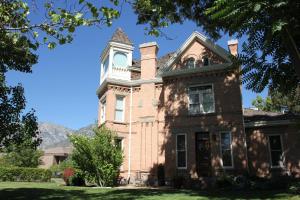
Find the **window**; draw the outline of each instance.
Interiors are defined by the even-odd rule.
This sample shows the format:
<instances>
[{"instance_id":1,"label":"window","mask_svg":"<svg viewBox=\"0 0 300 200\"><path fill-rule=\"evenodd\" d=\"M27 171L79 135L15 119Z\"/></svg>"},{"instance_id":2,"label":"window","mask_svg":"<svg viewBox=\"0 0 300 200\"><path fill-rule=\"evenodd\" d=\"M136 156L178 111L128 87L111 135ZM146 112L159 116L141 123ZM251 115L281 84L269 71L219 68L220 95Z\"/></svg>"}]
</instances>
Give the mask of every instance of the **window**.
<instances>
[{"instance_id":1,"label":"window","mask_svg":"<svg viewBox=\"0 0 300 200\"><path fill-rule=\"evenodd\" d=\"M106 98L105 98L101 100L100 105L100 109L101 115L100 119L101 121L99 122L104 123L105 122L106 110Z\"/></svg>"},{"instance_id":2,"label":"window","mask_svg":"<svg viewBox=\"0 0 300 200\"><path fill-rule=\"evenodd\" d=\"M279 135L271 135L267 138L269 138L269 145L271 161L271 166L274 167L280 167L282 162L282 156L283 150L282 152L281 136Z\"/></svg>"},{"instance_id":3,"label":"window","mask_svg":"<svg viewBox=\"0 0 300 200\"><path fill-rule=\"evenodd\" d=\"M108 55L107 57L104 61L103 63L103 67L104 73L102 74L105 74L107 72L109 63L109 60Z\"/></svg>"},{"instance_id":4,"label":"window","mask_svg":"<svg viewBox=\"0 0 300 200\"><path fill-rule=\"evenodd\" d=\"M204 86L193 86L189 88L189 112L192 114L206 113L210 113L214 112L215 108L214 107L214 101L212 85L208 85Z\"/></svg>"},{"instance_id":5,"label":"window","mask_svg":"<svg viewBox=\"0 0 300 200\"><path fill-rule=\"evenodd\" d=\"M208 66L209 65L209 61L208 57L204 57L203 60L203 66Z\"/></svg>"},{"instance_id":6,"label":"window","mask_svg":"<svg viewBox=\"0 0 300 200\"><path fill-rule=\"evenodd\" d=\"M121 151L123 146L122 143L122 138L116 138L115 140L115 144L116 148L120 149Z\"/></svg>"},{"instance_id":7,"label":"window","mask_svg":"<svg viewBox=\"0 0 300 200\"><path fill-rule=\"evenodd\" d=\"M187 159L186 142L186 134L177 134L176 137L176 154L177 168L186 168L187 166Z\"/></svg>"},{"instance_id":8,"label":"window","mask_svg":"<svg viewBox=\"0 0 300 200\"><path fill-rule=\"evenodd\" d=\"M195 60L192 56L191 58L188 58L185 62L185 66L188 68L195 68Z\"/></svg>"},{"instance_id":9,"label":"window","mask_svg":"<svg viewBox=\"0 0 300 200\"><path fill-rule=\"evenodd\" d=\"M124 121L124 96L121 96L117 95L116 98L115 116L115 121L122 122Z\"/></svg>"},{"instance_id":10,"label":"window","mask_svg":"<svg viewBox=\"0 0 300 200\"><path fill-rule=\"evenodd\" d=\"M127 63L127 58L126 54L120 52L116 52L114 55L113 60L113 66L116 67L126 68L128 64Z\"/></svg>"},{"instance_id":11,"label":"window","mask_svg":"<svg viewBox=\"0 0 300 200\"><path fill-rule=\"evenodd\" d=\"M231 133L229 132L222 132L220 135L220 144L221 150L222 166L224 167L233 167L232 150L232 144Z\"/></svg>"}]
</instances>

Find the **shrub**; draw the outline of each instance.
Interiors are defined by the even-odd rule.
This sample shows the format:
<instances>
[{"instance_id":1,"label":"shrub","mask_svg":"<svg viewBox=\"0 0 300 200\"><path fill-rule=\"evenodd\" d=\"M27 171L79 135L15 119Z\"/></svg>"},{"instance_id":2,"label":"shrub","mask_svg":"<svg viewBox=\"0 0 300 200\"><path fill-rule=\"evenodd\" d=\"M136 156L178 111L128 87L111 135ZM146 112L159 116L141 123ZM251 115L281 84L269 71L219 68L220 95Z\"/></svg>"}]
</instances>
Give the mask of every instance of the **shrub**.
<instances>
[{"instance_id":1,"label":"shrub","mask_svg":"<svg viewBox=\"0 0 300 200\"><path fill-rule=\"evenodd\" d=\"M112 186L116 181L119 174L119 169L121 165L123 160L122 149L115 142L117 135L113 132L103 126L103 127L94 129L95 135L93 138L81 135L71 135L70 139L74 147L72 158L75 168L78 169L85 174L89 182L93 182L100 186Z\"/></svg>"},{"instance_id":2,"label":"shrub","mask_svg":"<svg viewBox=\"0 0 300 200\"><path fill-rule=\"evenodd\" d=\"M72 168L66 168L63 173L63 180L65 181L66 185L70 185L70 177L71 177L75 174L75 170Z\"/></svg>"},{"instance_id":3,"label":"shrub","mask_svg":"<svg viewBox=\"0 0 300 200\"><path fill-rule=\"evenodd\" d=\"M46 182L50 181L51 177L51 171L46 169L37 168L17 167L0 167L0 181L26 181L31 182L29 181L38 182Z\"/></svg>"},{"instance_id":4,"label":"shrub","mask_svg":"<svg viewBox=\"0 0 300 200\"><path fill-rule=\"evenodd\" d=\"M50 169L52 173L52 176L58 178L62 178L63 176L64 170L68 168L74 168L74 166L72 160L69 158L65 160L60 163L61 164L51 166Z\"/></svg>"},{"instance_id":5,"label":"shrub","mask_svg":"<svg viewBox=\"0 0 300 200\"><path fill-rule=\"evenodd\" d=\"M160 186L164 186L165 184L165 175L164 166L163 164L159 164L158 167L157 171L158 185Z\"/></svg>"},{"instance_id":6,"label":"shrub","mask_svg":"<svg viewBox=\"0 0 300 200\"><path fill-rule=\"evenodd\" d=\"M63 175L63 179L65 182L67 186L83 186L85 185L84 174L79 170L78 170L71 168L66 168L64 171Z\"/></svg>"},{"instance_id":7,"label":"shrub","mask_svg":"<svg viewBox=\"0 0 300 200\"><path fill-rule=\"evenodd\" d=\"M233 177L230 176L226 174L222 174L224 175L217 177L216 183L216 187L218 188L222 188L223 189L228 188L233 186Z\"/></svg>"},{"instance_id":8,"label":"shrub","mask_svg":"<svg viewBox=\"0 0 300 200\"><path fill-rule=\"evenodd\" d=\"M173 180L173 184L174 188L179 189L180 189L184 186L185 182L185 177L180 175L175 175L177 176L174 176Z\"/></svg>"},{"instance_id":9,"label":"shrub","mask_svg":"<svg viewBox=\"0 0 300 200\"><path fill-rule=\"evenodd\" d=\"M38 167L39 164L41 164L41 159L40 159L43 154L42 151L34 149L31 148L33 147L23 146L25 145L21 145L17 146L14 146L10 148L10 151L8 151L3 155L1 163L2 162L5 164L1 166L8 166L25 167L29 167L34 168Z\"/></svg>"},{"instance_id":10,"label":"shrub","mask_svg":"<svg viewBox=\"0 0 300 200\"><path fill-rule=\"evenodd\" d=\"M300 180L298 180L290 184L289 191L294 194L300 194Z\"/></svg>"},{"instance_id":11,"label":"shrub","mask_svg":"<svg viewBox=\"0 0 300 200\"><path fill-rule=\"evenodd\" d=\"M69 184L72 186L84 186L85 184L85 182L83 173L79 171L75 171L74 175L69 178Z\"/></svg>"}]
</instances>

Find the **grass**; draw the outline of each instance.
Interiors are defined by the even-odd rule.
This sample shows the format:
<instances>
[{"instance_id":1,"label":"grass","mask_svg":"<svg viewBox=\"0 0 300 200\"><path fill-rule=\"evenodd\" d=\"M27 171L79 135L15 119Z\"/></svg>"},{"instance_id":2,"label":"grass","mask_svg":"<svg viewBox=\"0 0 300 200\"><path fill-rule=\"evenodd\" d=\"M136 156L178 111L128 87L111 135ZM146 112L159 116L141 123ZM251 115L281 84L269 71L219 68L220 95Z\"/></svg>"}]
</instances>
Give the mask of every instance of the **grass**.
<instances>
[{"instance_id":1,"label":"grass","mask_svg":"<svg viewBox=\"0 0 300 200\"><path fill-rule=\"evenodd\" d=\"M38 183L16 182L0 182L0 199L7 200L26 200L24 199L33 200L80 200L78 199L91 200L101 199L110 200L165 200L169 199L174 200L202 200L213 199L217 200L250 199L283 199L300 200L300 196L291 194L284 191L261 191L257 192L253 191L218 191L210 192L186 190L171 190L149 189L121 189L115 188L109 189L81 187L72 187L62 186L57 183Z\"/></svg>"}]
</instances>

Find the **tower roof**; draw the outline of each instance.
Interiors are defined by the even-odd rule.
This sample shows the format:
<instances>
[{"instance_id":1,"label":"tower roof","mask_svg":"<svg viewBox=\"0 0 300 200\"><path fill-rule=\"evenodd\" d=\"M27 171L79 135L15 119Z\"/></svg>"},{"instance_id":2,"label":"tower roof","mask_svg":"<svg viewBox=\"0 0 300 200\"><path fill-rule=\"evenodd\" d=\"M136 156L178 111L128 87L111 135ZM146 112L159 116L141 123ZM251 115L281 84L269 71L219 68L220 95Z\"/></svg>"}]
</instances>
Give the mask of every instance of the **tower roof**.
<instances>
[{"instance_id":1,"label":"tower roof","mask_svg":"<svg viewBox=\"0 0 300 200\"><path fill-rule=\"evenodd\" d=\"M117 28L112 37L110 41L121 43L131 45L133 44L128 37L124 31L119 27L120 28Z\"/></svg>"}]
</instances>

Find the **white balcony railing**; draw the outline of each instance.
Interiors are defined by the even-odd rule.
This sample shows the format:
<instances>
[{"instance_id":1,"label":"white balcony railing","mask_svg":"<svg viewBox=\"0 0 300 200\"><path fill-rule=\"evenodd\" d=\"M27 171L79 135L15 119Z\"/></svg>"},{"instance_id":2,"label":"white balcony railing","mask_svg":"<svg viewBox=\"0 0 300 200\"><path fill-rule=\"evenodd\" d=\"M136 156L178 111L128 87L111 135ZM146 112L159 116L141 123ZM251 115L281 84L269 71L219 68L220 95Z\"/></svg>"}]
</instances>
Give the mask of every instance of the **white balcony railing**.
<instances>
[{"instance_id":1,"label":"white balcony railing","mask_svg":"<svg viewBox=\"0 0 300 200\"><path fill-rule=\"evenodd\" d=\"M129 70L127 68L121 67L112 67L112 69L110 72L109 70L104 74L101 76L100 85L101 85L106 78L111 78L123 80L129 80L131 79L131 75Z\"/></svg>"}]
</instances>

